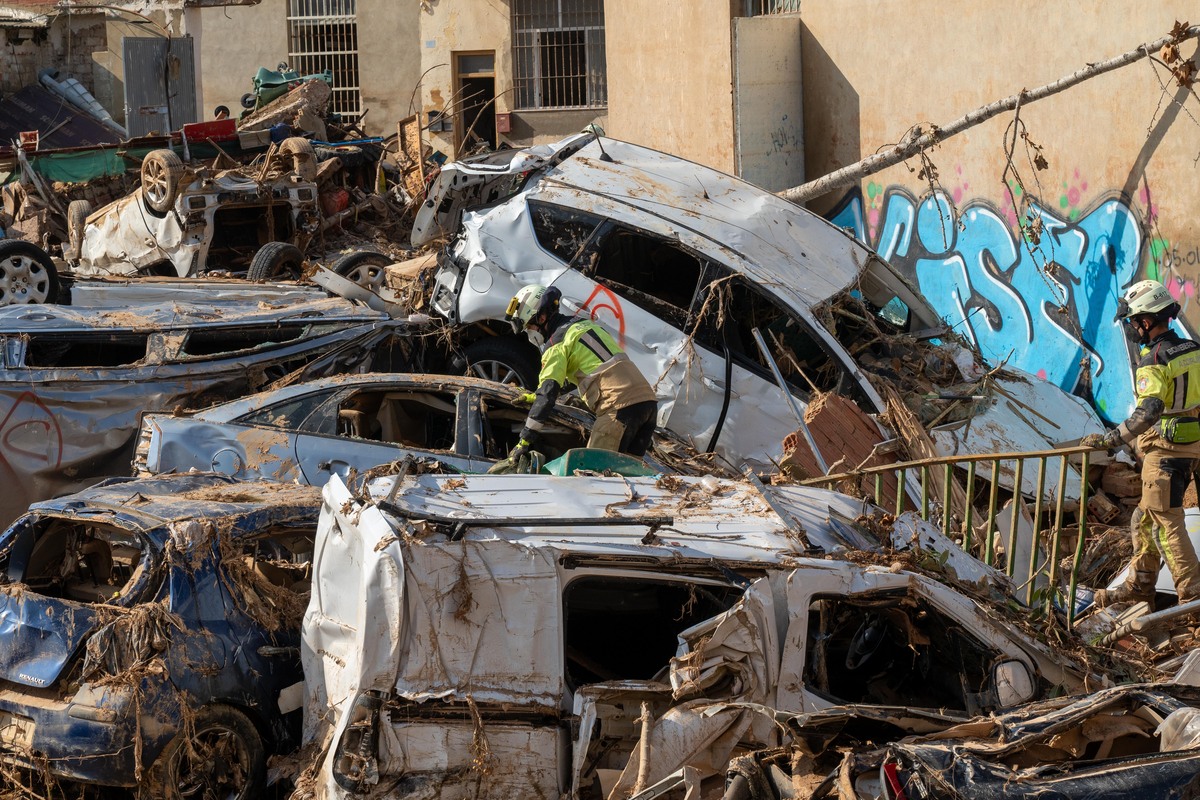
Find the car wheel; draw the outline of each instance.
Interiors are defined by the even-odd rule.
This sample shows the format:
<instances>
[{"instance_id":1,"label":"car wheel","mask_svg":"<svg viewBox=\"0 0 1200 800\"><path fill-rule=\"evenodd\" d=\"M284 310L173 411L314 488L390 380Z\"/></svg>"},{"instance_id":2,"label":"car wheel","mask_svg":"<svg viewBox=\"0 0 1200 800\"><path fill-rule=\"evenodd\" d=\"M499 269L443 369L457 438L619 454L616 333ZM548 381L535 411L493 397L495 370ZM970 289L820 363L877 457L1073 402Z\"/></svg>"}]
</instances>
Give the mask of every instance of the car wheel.
<instances>
[{"instance_id":1,"label":"car wheel","mask_svg":"<svg viewBox=\"0 0 1200 800\"><path fill-rule=\"evenodd\" d=\"M303 254L298 247L286 242L272 242L265 245L256 252L249 267L247 275L248 280L259 282L277 278L285 278L300 279L303 267Z\"/></svg>"},{"instance_id":2,"label":"car wheel","mask_svg":"<svg viewBox=\"0 0 1200 800\"><path fill-rule=\"evenodd\" d=\"M76 200L70 202L67 209L68 246L70 250L68 257L76 262L82 258L81 252L87 217L92 213L92 204L86 200Z\"/></svg>"},{"instance_id":3,"label":"car wheel","mask_svg":"<svg viewBox=\"0 0 1200 800\"><path fill-rule=\"evenodd\" d=\"M332 264L330 269L337 274L369 290L376 291L384 285L385 277L384 267L394 263L393 259L381 253L370 251L361 251L344 255Z\"/></svg>"},{"instance_id":4,"label":"car wheel","mask_svg":"<svg viewBox=\"0 0 1200 800\"><path fill-rule=\"evenodd\" d=\"M146 788L149 795L173 800L219 798L246 800L260 797L265 790L266 778L266 756L261 738L253 724L243 713L229 706L215 705L201 709L195 716L193 728L181 730L163 751L148 775Z\"/></svg>"},{"instance_id":5,"label":"car wheel","mask_svg":"<svg viewBox=\"0 0 1200 800\"><path fill-rule=\"evenodd\" d=\"M44 250L33 243L19 240L0 240L0 305L51 303L56 302L59 292L59 279L56 266L50 257Z\"/></svg>"},{"instance_id":6,"label":"car wheel","mask_svg":"<svg viewBox=\"0 0 1200 800\"><path fill-rule=\"evenodd\" d=\"M177 195L184 168L182 161L172 150L160 149L149 152L144 158L141 167L141 186L144 200L149 209L160 214L165 214L172 209Z\"/></svg>"},{"instance_id":7,"label":"car wheel","mask_svg":"<svg viewBox=\"0 0 1200 800\"><path fill-rule=\"evenodd\" d=\"M540 360L536 348L523 337L508 336L480 339L470 344L464 350L467 375L506 384L519 385L531 390L536 389Z\"/></svg>"}]
</instances>

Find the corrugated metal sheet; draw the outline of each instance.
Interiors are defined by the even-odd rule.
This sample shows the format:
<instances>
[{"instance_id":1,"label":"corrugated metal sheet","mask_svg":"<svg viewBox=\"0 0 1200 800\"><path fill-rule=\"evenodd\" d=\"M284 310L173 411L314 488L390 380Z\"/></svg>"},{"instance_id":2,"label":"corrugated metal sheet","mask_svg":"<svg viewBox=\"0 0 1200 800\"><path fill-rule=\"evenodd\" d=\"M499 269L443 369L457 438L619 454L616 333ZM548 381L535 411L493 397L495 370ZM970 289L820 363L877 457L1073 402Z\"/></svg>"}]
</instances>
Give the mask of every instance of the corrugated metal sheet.
<instances>
[{"instance_id":1,"label":"corrugated metal sheet","mask_svg":"<svg viewBox=\"0 0 1200 800\"><path fill-rule=\"evenodd\" d=\"M192 37L178 37L169 39L148 37L122 37L125 83L126 127L131 138L154 132L167 133L181 128L184 124L197 121L193 45Z\"/></svg>"},{"instance_id":2,"label":"corrugated metal sheet","mask_svg":"<svg viewBox=\"0 0 1200 800\"><path fill-rule=\"evenodd\" d=\"M64 99L39 86L28 86L0 100L0 146L16 140L20 131L40 130L40 150L117 143L118 137L99 122L73 106Z\"/></svg>"}]
</instances>

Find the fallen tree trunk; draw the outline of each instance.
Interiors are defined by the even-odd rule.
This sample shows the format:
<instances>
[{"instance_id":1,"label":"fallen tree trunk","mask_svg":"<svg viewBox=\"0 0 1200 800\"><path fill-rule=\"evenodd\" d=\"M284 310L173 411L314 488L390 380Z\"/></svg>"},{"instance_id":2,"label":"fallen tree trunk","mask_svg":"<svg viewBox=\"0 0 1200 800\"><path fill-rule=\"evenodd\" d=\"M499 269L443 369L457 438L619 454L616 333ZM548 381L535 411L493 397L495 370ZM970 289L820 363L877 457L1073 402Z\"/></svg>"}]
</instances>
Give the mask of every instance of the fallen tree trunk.
<instances>
[{"instance_id":1,"label":"fallen tree trunk","mask_svg":"<svg viewBox=\"0 0 1200 800\"><path fill-rule=\"evenodd\" d=\"M1105 61L1090 64L1070 75L1032 90L1025 90L977 109L945 126L930 126L929 130L915 129L902 141L855 163L800 186L778 192L782 198L801 204L834 190L859 182L866 177L906 160L947 139L1002 113L1061 92L1091 78L1133 63L1167 47L1200 36L1200 26L1177 25L1168 36L1139 46L1133 50ZM1176 72L1176 78L1183 85L1190 85L1194 72L1182 69Z\"/></svg>"}]
</instances>

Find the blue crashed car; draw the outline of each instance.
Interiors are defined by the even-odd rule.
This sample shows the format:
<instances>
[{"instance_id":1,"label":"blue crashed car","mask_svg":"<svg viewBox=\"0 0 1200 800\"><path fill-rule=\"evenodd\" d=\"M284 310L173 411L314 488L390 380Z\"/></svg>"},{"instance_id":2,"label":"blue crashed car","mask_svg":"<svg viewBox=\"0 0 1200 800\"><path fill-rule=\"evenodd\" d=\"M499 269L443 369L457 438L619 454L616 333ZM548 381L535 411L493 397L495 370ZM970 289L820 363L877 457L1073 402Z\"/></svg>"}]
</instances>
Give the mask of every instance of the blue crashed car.
<instances>
[{"instance_id":1,"label":"blue crashed car","mask_svg":"<svg viewBox=\"0 0 1200 800\"><path fill-rule=\"evenodd\" d=\"M136 788L157 797L256 798L265 784L267 755L292 749L298 741L303 680L299 657L299 623L307 602L313 544L320 504L319 489L305 486L242 482L211 473L141 479L112 479L74 495L36 504L0 536L0 756L4 780L24 782L17 790L64 780Z\"/></svg>"}]
</instances>

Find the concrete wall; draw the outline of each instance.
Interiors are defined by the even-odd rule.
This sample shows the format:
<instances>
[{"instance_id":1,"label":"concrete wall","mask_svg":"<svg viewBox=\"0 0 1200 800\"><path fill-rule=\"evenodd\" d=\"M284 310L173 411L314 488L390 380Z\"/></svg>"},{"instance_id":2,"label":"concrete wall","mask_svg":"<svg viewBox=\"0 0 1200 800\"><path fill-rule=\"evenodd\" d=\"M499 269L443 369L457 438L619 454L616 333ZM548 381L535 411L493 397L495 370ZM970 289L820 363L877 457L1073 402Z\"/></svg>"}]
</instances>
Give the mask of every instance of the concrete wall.
<instances>
[{"instance_id":1,"label":"concrete wall","mask_svg":"<svg viewBox=\"0 0 1200 800\"><path fill-rule=\"evenodd\" d=\"M236 115L240 107L240 97L252 89L251 79L260 66L272 69L280 62L288 62L287 0L263 0L259 5L195 10L189 11L192 29L199 28L202 109L209 116L217 105L227 105ZM372 134L387 135L395 132L397 121L409 113L410 98L418 76L420 63L417 34L419 4L392 0L358 0L359 70L363 109L369 109L364 125Z\"/></svg>"},{"instance_id":2,"label":"concrete wall","mask_svg":"<svg viewBox=\"0 0 1200 800\"><path fill-rule=\"evenodd\" d=\"M1091 397L1103 415L1117 421L1131 408L1130 350L1113 318L1118 293L1133 281L1150 276L1166 283L1183 307L1186 328L1200 328L1200 306L1195 297L1200 271L1200 166L1200 108L1195 95L1172 85L1166 73L1144 60L1023 108L1019 117L1034 148L1018 137L1014 160L1022 183L1005 173L1005 134L1014 117L1010 112L944 142L930 154L937 178L920 175L920 163L894 167L812 203L811 207L852 228L916 281L925 296L989 355ZM1048 5L1034 0L957 4L952 11L937 0L914 0L901 4L854 0L805 0L803 54L808 178L813 179L902 139L917 122L943 125L991 101L1047 83L1166 35L1176 20L1194 18L1194 3L1171 0L1149 5L1126 0L1098 4L1077 0ZM1022 238L1016 220L1030 212L1043 228L1037 245ZM1198 43L1193 39L1181 47L1185 57L1195 57ZM1038 171L1031 162L1040 154L1048 167Z\"/></svg>"},{"instance_id":3,"label":"concrete wall","mask_svg":"<svg viewBox=\"0 0 1200 800\"><path fill-rule=\"evenodd\" d=\"M415 112L417 100L414 93L421 69L419 34L420 3L394 0L358 0L359 69L363 108L369 109L364 125L372 132L388 135L395 133L397 121Z\"/></svg>"},{"instance_id":4,"label":"concrete wall","mask_svg":"<svg viewBox=\"0 0 1200 800\"><path fill-rule=\"evenodd\" d=\"M197 69L200 76L200 110L202 119L210 119L216 105L226 105L235 116L240 110L240 98L252 89L252 78L260 65L272 69L281 61L287 61L288 56L286 0L264 0L258 5L190 10L188 20L190 32L199 39Z\"/></svg>"},{"instance_id":5,"label":"concrete wall","mask_svg":"<svg viewBox=\"0 0 1200 800\"><path fill-rule=\"evenodd\" d=\"M697 0L657 3L649 15L646 4L637 0L605 0L609 103L607 132L614 137L682 156L727 172L735 172L731 46L731 0Z\"/></svg>"}]
</instances>

